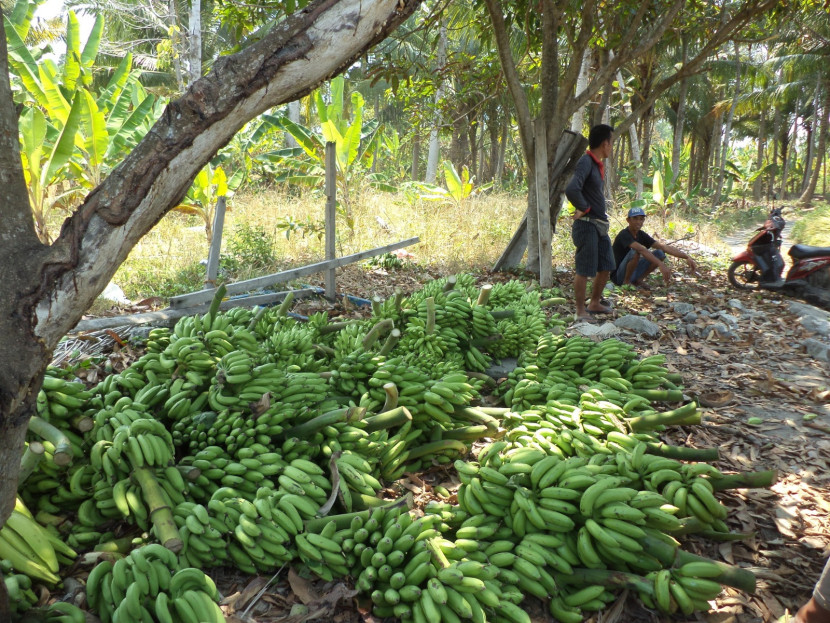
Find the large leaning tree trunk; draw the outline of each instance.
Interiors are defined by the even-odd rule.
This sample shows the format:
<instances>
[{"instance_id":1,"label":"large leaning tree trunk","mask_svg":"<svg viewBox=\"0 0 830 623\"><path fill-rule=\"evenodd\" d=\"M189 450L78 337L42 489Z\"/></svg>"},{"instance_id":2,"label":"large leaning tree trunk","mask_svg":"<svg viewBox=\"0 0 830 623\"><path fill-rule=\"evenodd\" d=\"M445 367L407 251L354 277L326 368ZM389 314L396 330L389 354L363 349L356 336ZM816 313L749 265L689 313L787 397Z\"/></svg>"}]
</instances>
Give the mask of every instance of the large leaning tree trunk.
<instances>
[{"instance_id":1,"label":"large leaning tree trunk","mask_svg":"<svg viewBox=\"0 0 830 623\"><path fill-rule=\"evenodd\" d=\"M138 240L183 198L195 175L246 122L272 107L304 96L324 81L340 73L405 20L419 4L418 0L316 0L277 26L255 44L235 54L220 58L206 76L193 83L180 99L171 102L155 126L103 183L93 190L63 226L59 238L50 246L41 245L35 233L19 156L17 116L8 81L6 40L0 19L0 239L0 276L5 290L0 301L0 454L0 526L13 509L20 461L28 420L35 411L35 398L41 386L44 372L60 339L73 328L111 278Z\"/></svg>"}]
</instances>

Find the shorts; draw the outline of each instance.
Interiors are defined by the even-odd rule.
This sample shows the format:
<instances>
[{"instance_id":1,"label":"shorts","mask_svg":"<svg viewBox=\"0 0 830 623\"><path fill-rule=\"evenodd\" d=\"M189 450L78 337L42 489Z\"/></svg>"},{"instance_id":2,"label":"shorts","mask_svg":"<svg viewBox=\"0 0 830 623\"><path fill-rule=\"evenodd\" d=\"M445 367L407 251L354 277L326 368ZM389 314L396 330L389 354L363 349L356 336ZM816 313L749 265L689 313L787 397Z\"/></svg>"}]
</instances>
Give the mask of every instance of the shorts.
<instances>
[{"instance_id":1,"label":"shorts","mask_svg":"<svg viewBox=\"0 0 830 623\"><path fill-rule=\"evenodd\" d=\"M572 223L572 240L576 248L575 259L575 271L579 276L594 277L598 272L611 271L615 270L615 264L610 237L606 235L601 235L596 227L589 221L577 220Z\"/></svg>"},{"instance_id":2,"label":"shorts","mask_svg":"<svg viewBox=\"0 0 830 623\"><path fill-rule=\"evenodd\" d=\"M621 262L612 275L612 280L615 285L623 285L623 281L625 277L627 266L636 252L630 248L626 255ZM640 257L638 261L637 265L631 275L629 284L639 281L646 272L651 264L649 260L644 257ZM665 259L666 255L662 250L656 249L650 252L661 261Z\"/></svg>"}]
</instances>

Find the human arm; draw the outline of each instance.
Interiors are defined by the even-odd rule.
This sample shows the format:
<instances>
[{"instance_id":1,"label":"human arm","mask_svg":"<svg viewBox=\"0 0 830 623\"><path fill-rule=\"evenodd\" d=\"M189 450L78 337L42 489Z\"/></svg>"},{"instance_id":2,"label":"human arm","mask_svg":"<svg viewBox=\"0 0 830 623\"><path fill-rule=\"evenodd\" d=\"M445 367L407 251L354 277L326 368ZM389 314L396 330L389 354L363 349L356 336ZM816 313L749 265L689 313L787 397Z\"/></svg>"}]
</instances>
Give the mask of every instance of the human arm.
<instances>
[{"instance_id":1,"label":"human arm","mask_svg":"<svg viewBox=\"0 0 830 623\"><path fill-rule=\"evenodd\" d=\"M671 270L668 265L655 255L645 246L639 242L635 241L630 244L630 248L659 269L663 277L665 283L668 284L671 274ZM629 275L627 274L625 283L628 283ZM657 243L655 242L652 246L657 248ZM629 265L634 264L631 261Z\"/></svg>"},{"instance_id":2,"label":"human arm","mask_svg":"<svg viewBox=\"0 0 830 623\"><path fill-rule=\"evenodd\" d=\"M585 215L590 209L588 202L582 191L586 180L591 172L591 163L589 159L585 158L581 158L577 163L572 176L565 189L565 194L568 200L575 208L573 218L578 219Z\"/></svg>"},{"instance_id":3,"label":"human arm","mask_svg":"<svg viewBox=\"0 0 830 623\"><path fill-rule=\"evenodd\" d=\"M671 255L680 259L685 259L692 273L697 273L697 264L689 254L671 245L655 241L652 246L657 249L663 250L666 254Z\"/></svg>"}]
</instances>

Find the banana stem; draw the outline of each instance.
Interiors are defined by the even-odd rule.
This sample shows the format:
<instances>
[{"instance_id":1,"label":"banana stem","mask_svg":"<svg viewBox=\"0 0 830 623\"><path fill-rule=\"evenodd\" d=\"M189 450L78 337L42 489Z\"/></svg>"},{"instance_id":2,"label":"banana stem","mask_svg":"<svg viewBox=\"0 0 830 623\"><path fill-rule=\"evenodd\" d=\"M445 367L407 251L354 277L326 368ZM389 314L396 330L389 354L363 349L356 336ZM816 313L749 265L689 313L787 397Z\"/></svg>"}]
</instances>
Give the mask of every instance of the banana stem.
<instances>
[{"instance_id":1,"label":"banana stem","mask_svg":"<svg viewBox=\"0 0 830 623\"><path fill-rule=\"evenodd\" d=\"M380 317L381 311L382 300L379 296L375 295L372 299L371 303L372 311L372 315L376 317Z\"/></svg>"},{"instance_id":2,"label":"banana stem","mask_svg":"<svg viewBox=\"0 0 830 623\"><path fill-rule=\"evenodd\" d=\"M721 575L712 579L723 585L738 589L748 593L754 593L756 586L756 579L754 574L750 571L736 566L706 558L683 550L677 550L676 563L678 566L691 562L704 562L716 564L721 570Z\"/></svg>"},{"instance_id":3,"label":"banana stem","mask_svg":"<svg viewBox=\"0 0 830 623\"><path fill-rule=\"evenodd\" d=\"M671 383L678 384L682 383L682 375L679 373L667 373L664 378Z\"/></svg>"},{"instance_id":4,"label":"banana stem","mask_svg":"<svg viewBox=\"0 0 830 623\"><path fill-rule=\"evenodd\" d=\"M313 344L313 348L320 353L325 356L333 357L337 353L334 349L327 346L318 344Z\"/></svg>"},{"instance_id":5,"label":"banana stem","mask_svg":"<svg viewBox=\"0 0 830 623\"><path fill-rule=\"evenodd\" d=\"M401 332L398 328L393 328L390 332L386 340L381 348L377 353L381 356L388 356L397 344L401 337Z\"/></svg>"},{"instance_id":6,"label":"banana stem","mask_svg":"<svg viewBox=\"0 0 830 623\"><path fill-rule=\"evenodd\" d=\"M501 310L490 311L493 318L497 320L501 319L510 318L515 315L515 311L511 309L505 309Z\"/></svg>"},{"instance_id":7,"label":"banana stem","mask_svg":"<svg viewBox=\"0 0 830 623\"><path fill-rule=\"evenodd\" d=\"M408 409L404 406L397 406L396 408L383 412L377 415L372 416L365 419L365 426L364 430L368 433L374 432L378 430L390 428L403 425L408 421L412 421L412 416Z\"/></svg>"},{"instance_id":8,"label":"banana stem","mask_svg":"<svg viewBox=\"0 0 830 623\"><path fill-rule=\"evenodd\" d=\"M679 390L653 389L644 389L632 388L628 393L646 398L652 401L669 402L679 402L683 400L683 393Z\"/></svg>"},{"instance_id":9,"label":"banana stem","mask_svg":"<svg viewBox=\"0 0 830 623\"><path fill-rule=\"evenodd\" d=\"M362 342L362 347L366 350L371 348L379 338L381 333L390 330L394 327L394 323L392 319L385 319L376 323L363 339Z\"/></svg>"},{"instance_id":10,"label":"banana stem","mask_svg":"<svg viewBox=\"0 0 830 623\"><path fill-rule=\"evenodd\" d=\"M385 402L380 412L383 413L394 409L398 406L399 395L397 386L394 383L390 382L383 385L386 396Z\"/></svg>"},{"instance_id":11,"label":"banana stem","mask_svg":"<svg viewBox=\"0 0 830 623\"><path fill-rule=\"evenodd\" d=\"M455 408L455 414L458 418L470 421L477 424L484 425L494 434L498 431L499 421L495 418L483 412L480 408L474 407Z\"/></svg>"},{"instance_id":12,"label":"banana stem","mask_svg":"<svg viewBox=\"0 0 830 623\"><path fill-rule=\"evenodd\" d=\"M72 461L73 455L71 441L63 432L39 416L32 416L28 425L28 429L36 435L54 444L53 462L60 467L68 466Z\"/></svg>"},{"instance_id":13,"label":"banana stem","mask_svg":"<svg viewBox=\"0 0 830 623\"><path fill-rule=\"evenodd\" d=\"M503 417L506 414L512 410L506 407L499 407L477 406L475 409L490 416L497 418Z\"/></svg>"},{"instance_id":14,"label":"banana stem","mask_svg":"<svg viewBox=\"0 0 830 623\"><path fill-rule=\"evenodd\" d=\"M247 327L248 330L253 332L256 326L256 325L264 314L268 307L263 306L261 307L257 307L255 313L248 324Z\"/></svg>"},{"instance_id":15,"label":"banana stem","mask_svg":"<svg viewBox=\"0 0 830 623\"><path fill-rule=\"evenodd\" d=\"M294 293L291 291L289 291L283 300L278 309L277 315L281 316L286 316L294 299Z\"/></svg>"},{"instance_id":16,"label":"banana stem","mask_svg":"<svg viewBox=\"0 0 830 623\"><path fill-rule=\"evenodd\" d=\"M491 435L493 431L490 427L484 424L474 424L476 425L465 426L442 432L442 439L452 439L464 441L473 441Z\"/></svg>"},{"instance_id":17,"label":"banana stem","mask_svg":"<svg viewBox=\"0 0 830 623\"><path fill-rule=\"evenodd\" d=\"M351 325L358 324L359 321L345 321L343 322L336 322L327 324L319 328L318 332L321 334L325 334L332 333L339 331L346 328Z\"/></svg>"},{"instance_id":18,"label":"banana stem","mask_svg":"<svg viewBox=\"0 0 830 623\"><path fill-rule=\"evenodd\" d=\"M82 415L77 415L71 418L70 422L75 429L82 433L85 433L91 430L94 426L94 420L90 417Z\"/></svg>"},{"instance_id":19,"label":"banana stem","mask_svg":"<svg viewBox=\"0 0 830 623\"><path fill-rule=\"evenodd\" d=\"M211 322L212 323L218 313L221 302L225 295L227 291L226 285L222 284L217 289L211 302L208 313L208 316Z\"/></svg>"},{"instance_id":20,"label":"banana stem","mask_svg":"<svg viewBox=\"0 0 830 623\"><path fill-rule=\"evenodd\" d=\"M454 451L460 453L466 453L468 449L464 443L458 440L450 439L442 439L427 443L421 446L411 449L408 460L411 461L428 455Z\"/></svg>"},{"instance_id":21,"label":"banana stem","mask_svg":"<svg viewBox=\"0 0 830 623\"><path fill-rule=\"evenodd\" d=\"M566 303L567 299L560 297L551 297L553 298L546 299L540 302L540 306L543 308L550 307L557 305L562 305Z\"/></svg>"},{"instance_id":22,"label":"banana stem","mask_svg":"<svg viewBox=\"0 0 830 623\"><path fill-rule=\"evenodd\" d=\"M365 522L369 517L372 509L367 509L348 513L328 516L312 519L306 522L306 532L318 533L329 523L334 522L338 530L348 529L354 517L361 516ZM378 505L389 510L404 506L408 508L412 508L412 494L391 501L387 501L381 500L382 504Z\"/></svg>"},{"instance_id":23,"label":"banana stem","mask_svg":"<svg viewBox=\"0 0 830 623\"><path fill-rule=\"evenodd\" d=\"M653 413L633 418L626 419L633 431L640 432L652 430L657 426L674 424L683 421L697 413L697 406L693 401L676 409L670 411Z\"/></svg>"},{"instance_id":24,"label":"banana stem","mask_svg":"<svg viewBox=\"0 0 830 623\"><path fill-rule=\"evenodd\" d=\"M699 462L713 462L719 459L719 448L696 448L684 446L675 446L659 442L648 442L646 453L669 458Z\"/></svg>"},{"instance_id":25,"label":"banana stem","mask_svg":"<svg viewBox=\"0 0 830 623\"><path fill-rule=\"evenodd\" d=\"M29 477L38 466L43 458L45 451L43 444L37 441L29 442L21 459L18 478L18 487Z\"/></svg>"},{"instance_id":26,"label":"banana stem","mask_svg":"<svg viewBox=\"0 0 830 623\"><path fill-rule=\"evenodd\" d=\"M653 583L638 575L624 572L602 569L596 569L574 568L572 574L558 576L564 583L571 584L578 586L586 586L594 584L619 587L627 587L650 595L654 594L653 587Z\"/></svg>"},{"instance_id":27,"label":"banana stem","mask_svg":"<svg viewBox=\"0 0 830 623\"><path fill-rule=\"evenodd\" d=\"M730 474L715 478L710 478L709 481L712 485L715 491L721 491L729 489L746 488L764 488L772 486L778 480L778 474L777 470L768 470L764 471Z\"/></svg>"},{"instance_id":28,"label":"banana stem","mask_svg":"<svg viewBox=\"0 0 830 623\"><path fill-rule=\"evenodd\" d=\"M485 306L488 304L491 292L493 287L492 284L487 284L480 287L479 295L477 300L476 305Z\"/></svg>"},{"instance_id":29,"label":"banana stem","mask_svg":"<svg viewBox=\"0 0 830 623\"><path fill-rule=\"evenodd\" d=\"M134 469L132 476L141 488L144 500L148 507L150 519L156 531L156 535L165 547L177 554L182 548L183 544L170 508L167 503L164 492L150 469L143 467Z\"/></svg>"},{"instance_id":30,"label":"banana stem","mask_svg":"<svg viewBox=\"0 0 830 623\"><path fill-rule=\"evenodd\" d=\"M342 422L353 422L362 419L366 409L361 407L348 407L331 411L320 415L304 423L284 431L282 437L287 438L308 439L317 432L327 426Z\"/></svg>"},{"instance_id":31,"label":"banana stem","mask_svg":"<svg viewBox=\"0 0 830 623\"><path fill-rule=\"evenodd\" d=\"M456 274L448 276L443 288L443 292L448 292L456 288L457 280Z\"/></svg>"},{"instance_id":32,"label":"banana stem","mask_svg":"<svg viewBox=\"0 0 830 623\"><path fill-rule=\"evenodd\" d=\"M436 320L435 315L435 302L433 297L427 297L425 301L427 313L427 317L425 331L426 334L429 335L433 334L435 330L435 324Z\"/></svg>"},{"instance_id":33,"label":"banana stem","mask_svg":"<svg viewBox=\"0 0 830 623\"><path fill-rule=\"evenodd\" d=\"M399 312L401 309L401 305L404 297L404 293L400 287L396 287L394 293L394 306L395 310Z\"/></svg>"}]
</instances>

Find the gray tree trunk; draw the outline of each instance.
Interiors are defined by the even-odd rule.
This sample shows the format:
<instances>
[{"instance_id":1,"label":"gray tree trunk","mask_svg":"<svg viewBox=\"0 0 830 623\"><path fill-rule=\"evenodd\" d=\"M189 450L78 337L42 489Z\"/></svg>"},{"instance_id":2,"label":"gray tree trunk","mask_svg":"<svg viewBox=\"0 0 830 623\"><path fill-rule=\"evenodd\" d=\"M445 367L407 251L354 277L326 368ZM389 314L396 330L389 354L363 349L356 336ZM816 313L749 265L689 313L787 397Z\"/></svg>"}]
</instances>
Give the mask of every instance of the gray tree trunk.
<instances>
[{"instance_id":1,"label":"gray tree trunk","mask_svg":"<svg viewBox=\"0 0 830 623\"><path fill-rule=\"evenodd\" d=\"M201 60L202 50L202 46L201 5L201 0L190 0L190 9L188 31L188 63L189 75L188 86L200 78L202 74L202 64Z\"/></svg>"},{"instance_id":2,"label":"gray tree trunk","mask_svg":"<svg viewBox=\"0 0 830 623\"><path fill-rule=\"evenodd\" d=\"M173 55L173 64L178 93L184 92L185 84L180 55L177 53ZM168 5L169 10L168 25L172 27L178 25L176 0L169 0Z\"/></svg>"},{"instance_id":3,"label":"gray tree trunk","mask_svg":"<svg viewBox=\"0 0 830 623\"><path fill-rule=\"evenodd\" d=\"M683 132L685 121L686 100L688 89L689 79L685 78L680 82L679 97L673 136L671 168L672 172L671 186L677 182L680 171L680 164L683 142ZM683 35L682 48L682 64L685 65L688 57L688 44L687 37Z\"/></svg>"},{"instance_id":4,"label":"gray tree trunk","mask_svg":"<svg viewBox=\"0 0 830 623\"><path fill-rule=\"evenodd\" d=\"M287 104L288 117L290 121L296 124L300 123L300 100L295 100ZM299 144L296 140L290 133L286 132L285 135L286 145L292 148L299 147Z\"/></svg>"},{"instance_id":5,"label":"gray tree trunk","mask_svg":"<svg viewBox=\"0 0 830 623\"><path fill-rule=\"evenodd\" d=\"M3 213L0 223L0 268L5 293L0 299L0 468L0 526L13 510L23 441L45 370L60 339L73 328L101 292L139 239L182 199L196 174L246 123L268 109L310 93L324 81L344 71L409 17L421 3L415 0L316 0L240 52L219 58L209 73L168 105L154 127L64 223L59 236L49 247L39 242L35 232L19 155L17 115L9 83L5 31L0 21L0 203ZM0 594L5 594L5 586L0 582Z\"/></svg>"},{"instance_id":6,"label":"gray tree trunk","mask_svg":"<svg viewBox=\"0 0 830 623\"><path fill-rule=\"evenodd\" d=\"M767 122L766 110L762 107L759 117L759 126L757 142L757 147L756 170L762 169L765 155L765 149ZM753 183L753 201L761 201L765 175L759 175Z\"/></svg>"},{"instance_id":7,"label":"gray tree trunk","mask_svg":"<svg viewBox=\"0 0 830 623\"><path fill-rule=\"evenodd\" d=\"M723 142L716 188L713 196L712 209L714 210L720 203L720 197L723 188L728 151L730 144L732 122L734 117L734 113L737 106L741 91L741 65L739 48L736 42L735 50L736 74L734 92L732 102L728 112L723 134Z\"/></svg>"},{"instance_id":8,"label":"gray tree trunk","mask_svg":"<svg viewBox=\"0 0 830 623\"><path fill-rule=\"evenodd\" d=\"M427 165L425 179L427 183L434 184L436 180L438 164L440 154L439 131L441 124L440 116L438 113L438 107L443 95L445 87L443 79L439 79L439 84L435 96L436 110L429 139ZM442 20L439 36L439 41L437 59L437 71L442 73L446 64L446 55L447 33L446 22Z\"/></svg>"},{"instance_id":9,"label":"gray tree trunk","mask_svg":"<svg viewBox=\"0 0 830 623\"><path fill-rule=\"evenodd\" d=\"M828 131L828 126L830 123L830 86L826 83L822 85L824 98L820 118L817 109L815 117L819 125L818 130L818 143L816 151L816 155L808 186L802 194L799 200L802 205L806 207L810 206L817 187L818 180L822 169L822 165L826 160L826 155Z\"/></svg>"}]
</instances>

